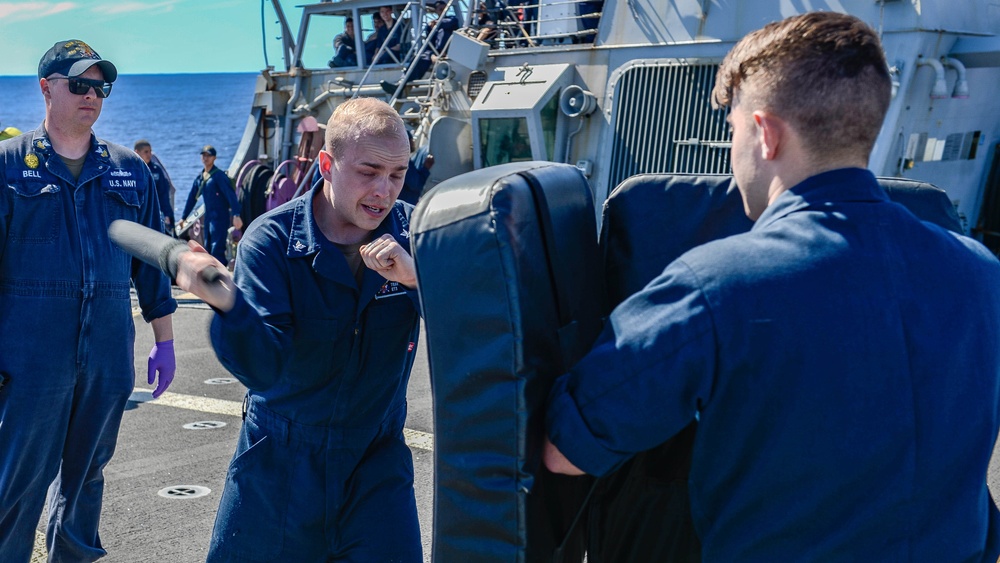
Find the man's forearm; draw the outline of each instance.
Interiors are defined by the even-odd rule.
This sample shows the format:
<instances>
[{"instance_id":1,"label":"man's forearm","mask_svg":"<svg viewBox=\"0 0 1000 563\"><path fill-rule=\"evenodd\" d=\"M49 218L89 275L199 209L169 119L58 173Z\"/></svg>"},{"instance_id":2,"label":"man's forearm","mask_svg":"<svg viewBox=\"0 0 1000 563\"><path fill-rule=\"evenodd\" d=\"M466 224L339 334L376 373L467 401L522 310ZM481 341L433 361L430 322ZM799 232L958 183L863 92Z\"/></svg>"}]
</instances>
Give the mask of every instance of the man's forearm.
<instances>
[{"instance_id":1,"label":"man's forearm","mask_svg":"<svg viewBox=\"0 0 1000 563\"><path fill-rule=\"evenodd\" d=\"M172 315L167 315L150 321L150 325L153 331L155 342L163 342L169 340L173 340L172 321Z\"/></svg>"}]
</instances>

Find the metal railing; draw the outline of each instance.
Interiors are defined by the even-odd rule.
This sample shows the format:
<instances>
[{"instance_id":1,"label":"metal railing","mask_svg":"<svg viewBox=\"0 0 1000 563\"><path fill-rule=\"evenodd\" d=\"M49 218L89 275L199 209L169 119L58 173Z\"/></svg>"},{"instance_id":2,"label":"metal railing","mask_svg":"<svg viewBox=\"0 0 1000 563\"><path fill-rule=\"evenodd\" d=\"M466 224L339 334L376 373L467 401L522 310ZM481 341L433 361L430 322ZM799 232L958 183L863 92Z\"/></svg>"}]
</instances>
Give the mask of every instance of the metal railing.
<instances>
[{"instance_id":1,"label":"metal railing","mask_svg":"<svg viewBox=\"0 0 1000 563\"><path fill-rule=\"evenodd\" d=\"M570 43L591 43L596 38L598 23L602 15L603 1L590 0L561 0L543 1L534 4L502 5L486 10L487 16L496 32L488 41L492 48L501 49ZM483 26L470 22L470 28L480 30ZM473 13L473 21L483 11Z\"/></svg>"}]
</instances>

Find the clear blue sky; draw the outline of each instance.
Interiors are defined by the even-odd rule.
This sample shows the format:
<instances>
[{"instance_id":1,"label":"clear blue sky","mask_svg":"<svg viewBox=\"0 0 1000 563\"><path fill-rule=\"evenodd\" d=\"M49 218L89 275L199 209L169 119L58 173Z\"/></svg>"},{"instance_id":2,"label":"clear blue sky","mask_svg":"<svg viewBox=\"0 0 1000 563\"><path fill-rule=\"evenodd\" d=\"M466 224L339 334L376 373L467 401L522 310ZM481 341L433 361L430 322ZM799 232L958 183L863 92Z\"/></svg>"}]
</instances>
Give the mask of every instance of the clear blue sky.
<instances>
[{"instance_id":1,"label":"clear blue sky","mask_svg":"<svg viewBox=\"0 0 1000 563\"><path fill-rule=\"evenodd\" d=\"M15 0L0 2L0 75L35 75L41 55L58 40L79 39L88 43L104 58L112 60L122 74L230 72L257 72L265 67L261 25L261 0ZM263 5L267 30L269 64L283 69L276 19L270 0ZM309 0L284 0L283 6L294 34L298 28L298 6Z\"/></svg>"}]
</instances>

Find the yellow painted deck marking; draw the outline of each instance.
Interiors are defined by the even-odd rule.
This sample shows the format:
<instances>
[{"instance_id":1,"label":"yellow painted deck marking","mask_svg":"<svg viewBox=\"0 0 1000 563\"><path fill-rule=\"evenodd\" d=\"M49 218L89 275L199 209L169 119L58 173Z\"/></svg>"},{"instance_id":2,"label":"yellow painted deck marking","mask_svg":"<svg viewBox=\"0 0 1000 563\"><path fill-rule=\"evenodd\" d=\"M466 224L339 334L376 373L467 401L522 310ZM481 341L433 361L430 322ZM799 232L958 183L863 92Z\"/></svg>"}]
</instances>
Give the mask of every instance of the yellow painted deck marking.
<instances>
[{"instance_id":1,"label":"yellow painted deck marking","mask_svg":"<svg viewBox=\"0 0 1000 563\"><path fill-rule=\"evenodd\" d=\"M162 396L143 404L166 406L214 414L233 416L242 416L242 402L201 397L169 392L165 392ZM408 446L428 451L433 451L433 434L416 430L405 428L403 434Z\"/></svg>"},{"instance_id":2,"label":"yellow painted deck marking","mask_svg":"<svg viewBox=\"0 0 1000 563\"><path fill-rule=\"evenodd\" d=\"M143 404L167 406L208 413L235 416L242 416L242 402L187 395L169 392L165 392L162 396Z\"/></svg>"},{"instance_id":3,"label":"yellow painted deck marking","mask_svg":"<svg viewBox=\"0 0 1000 563\"><path fill-rule=\"evenodd\" d=\"M33 552L29 563L45 563L47 560L47 553L45 541L45 535L43 532L36 530Z\"/></svg>"},{"instance_id":4,"label":"yellow painted deck marking","mask_svg":"<svg viewBox=\"0 0 1000 563\"><path fill-rule=\"evenodd\" d=\"M407 428L403 429L404 438L408 446L424 450L429 452L433 452L433 434Z\"/></svg>"}]
</instances>

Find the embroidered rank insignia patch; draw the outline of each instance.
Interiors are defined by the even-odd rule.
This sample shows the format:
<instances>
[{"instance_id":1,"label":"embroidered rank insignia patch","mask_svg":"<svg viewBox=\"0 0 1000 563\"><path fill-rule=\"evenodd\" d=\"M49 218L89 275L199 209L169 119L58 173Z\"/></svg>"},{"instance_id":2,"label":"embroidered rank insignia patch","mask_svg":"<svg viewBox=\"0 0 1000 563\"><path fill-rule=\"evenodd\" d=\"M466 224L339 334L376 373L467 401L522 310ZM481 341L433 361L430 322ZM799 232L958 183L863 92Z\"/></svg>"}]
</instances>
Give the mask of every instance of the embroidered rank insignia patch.
<instances>
[{"instance_id":1,"label":"embroidered rank insignia patch","mask_svg":"<svg viewBox=\"0 0 1000 563\"><path fill-rule=\"evenodd\" d=\"M39 159L37 155L33 153L27 153L24 158L24 162L27 167L31 169L36 169L39 165Z\"/></svg>"},{"instance_id":2,"label":"embroidered rank insignia patch","mask_svg":"<svg viewBox=\"0 0 1000 563\"><path fill-rule=\"evenodd\" d=\"M397 282L393 281L386 281L377 292L374 299L382 299L391 297L404 296L406 295L406 288Z\"/></svg>"},{"instance_id":3,"label":"embroidered rank insignia patch","mask_svg":"<svg viewBox=\"0 0 1000 563\"><path fill-rule=\"evenodd\" d=\"M45 139L39 139L35 141L34 146L39 150L44 150L48 145Z\"/></svg>"}]
</instances>

